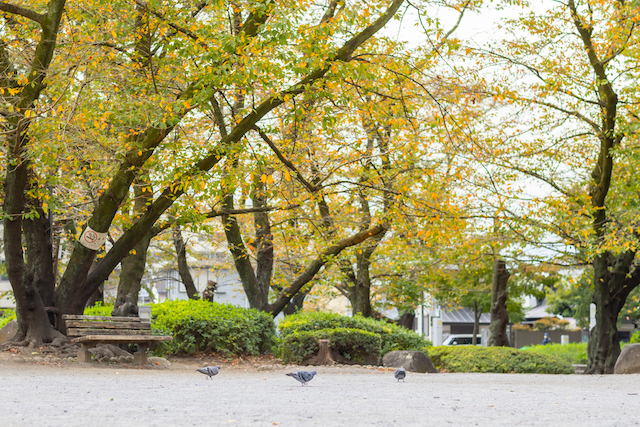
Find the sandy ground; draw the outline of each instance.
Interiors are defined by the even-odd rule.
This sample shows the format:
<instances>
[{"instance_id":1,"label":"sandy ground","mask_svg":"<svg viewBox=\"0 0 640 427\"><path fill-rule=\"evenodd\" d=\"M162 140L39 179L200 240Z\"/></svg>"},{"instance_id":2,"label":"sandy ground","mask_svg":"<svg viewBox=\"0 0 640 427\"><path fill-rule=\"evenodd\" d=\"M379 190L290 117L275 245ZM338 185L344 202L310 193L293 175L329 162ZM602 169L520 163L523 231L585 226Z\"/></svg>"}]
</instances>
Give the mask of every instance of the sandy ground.
<instances>
[{"instance_id":1,"label":"sandy ground","mask_svg":"<svg viewBox=\"0 0 640 427\"><path fill-rule=\"evenodd\" d=\"M195 371L196 367L208 364L212 360L174 359L169 367L157 365L140 368L116 363L81 363L73 362L47 363L28 361L16 362L14 356L0 354L0 426L357 426L496 426L627 426L640 424L640 377L633 375L604 376L499 374L425 374L409 373L405 382L396 383L391 370L359 367L317 367L317 377L305 387L283 374L297 368L276 366L269 360L235 361L213 360L222 365L221 373L211 380Z\"/></svg>"}]
</instances>

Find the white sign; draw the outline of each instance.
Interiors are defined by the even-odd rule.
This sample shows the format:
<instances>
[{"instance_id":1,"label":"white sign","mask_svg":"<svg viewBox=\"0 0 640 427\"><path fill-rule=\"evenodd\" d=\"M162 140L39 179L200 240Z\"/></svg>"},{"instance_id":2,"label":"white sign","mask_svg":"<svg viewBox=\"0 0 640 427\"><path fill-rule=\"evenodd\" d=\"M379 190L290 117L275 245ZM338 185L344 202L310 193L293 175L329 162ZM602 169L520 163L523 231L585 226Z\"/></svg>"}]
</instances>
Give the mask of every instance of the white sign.
<instances>
[{"instance_id":1,"label":"white sign","mask_svg":"<svg viewBox=\"0 0 640 427\"><path fill-rule=\"evenodd\" d=\"M87 226L80 238L79 241L82 245L92 250L97 250L101 248L104 243L106 239L107 233L101 233L94 230Z\"/></svg>"}]
</instances>

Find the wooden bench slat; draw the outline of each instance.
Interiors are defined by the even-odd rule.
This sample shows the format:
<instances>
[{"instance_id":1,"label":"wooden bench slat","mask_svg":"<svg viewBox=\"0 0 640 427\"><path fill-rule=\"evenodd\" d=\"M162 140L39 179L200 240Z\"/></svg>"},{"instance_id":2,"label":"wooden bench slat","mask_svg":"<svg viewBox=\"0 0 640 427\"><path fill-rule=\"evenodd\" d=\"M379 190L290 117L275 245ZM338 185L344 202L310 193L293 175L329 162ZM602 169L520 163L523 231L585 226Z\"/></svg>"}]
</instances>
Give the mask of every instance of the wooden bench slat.
<instances>
[{"instance_id":1,"label":"wooden bench slat","mask_svg":"<svg viewBox=\"0 0 640 427\"><path fill-rule=\"evenodd\" d=\"M150 330L119 329L104 329L74 328L70 328L66 330L69 337L93 335L114 335L127 336L132 335L153 336Z\"/></svg>"},{"instance_id":2,"label":"wooden bench slat","mask_svg":"<svg viewBox=\"0 0 640 427\"><path fill-rule=\"evenodd\" d=\"M118 322L119 321L140 322L141 321L139 317L123 317L101 316L96 316L74 315L65 314L61 316L63 320L93 320L108 321L112 321L116 318Z\"/></svg>"},{"instance_id":3,"label":"wooden bench slat","mask_svg":"<svg viewBox=\"0 0 640 427\"><path fill-rule=\"evenodd\" d=\"M90 328L113 329L144 329L148 330L151 329L150 323L142 322L132 322L110 321L89 321L67 320L65 323L67 328Z\"/></svg>"},{"instance_id":4,"label":"wooden bench slat","mask_svg":"<svg viewBox=\"0 0 640 427\"><path fill-rule=\"evenodd\" d=\"M174 338L171 336L161 336L149 335L145 336L133 335L122 336L116 335L88 335L71 339L71 342L78 342L82 343L93 342L125 342L135 343L142 342L160 342L172 340Z\"/></svg>"}]
</instances>

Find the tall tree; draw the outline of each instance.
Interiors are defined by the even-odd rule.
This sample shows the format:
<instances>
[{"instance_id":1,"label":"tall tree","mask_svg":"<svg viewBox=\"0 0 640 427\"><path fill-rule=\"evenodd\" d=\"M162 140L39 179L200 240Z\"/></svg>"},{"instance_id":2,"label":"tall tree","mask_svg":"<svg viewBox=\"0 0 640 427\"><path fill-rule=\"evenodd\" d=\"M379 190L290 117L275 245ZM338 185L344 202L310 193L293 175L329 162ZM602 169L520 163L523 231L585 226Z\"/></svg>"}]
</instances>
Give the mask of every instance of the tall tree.
<instances>
[{"instance_id":1,"label":"tall tree","mask_svg":"<svg viewBox=\"0 0 640 427\"><path fill-rule=\"evenodd\" d=\"M634 87L638 49L637 17L640 10L637 2L569 0L549 7L542 13L527 13L509 22L510 36L501 45L479 51L481 62L489 58L502 67L499 75L484 76L478 96L494 106L502 106L485 125L500 130L482 146L483 154L476 150L477 158L489 164L493 178L503 174L511 177L511 188L501 185L502 213L520 223L521 238L527 243L533 242L552 250L566 249L562 254L564 261L591 265L594 274L592 300L597 306L597 324L590 333L588 373L611 373L620 351L616 324L620 312L630 292L640 284L640 272L635 255L638 239L634 231L637 218L628 208L634 204L635 195L625 169L635 162L633 148L637 126L637 92ZM540 185L548 191L548 196L540 197ZM539 188L534 191L525 184L532 182ZM523 224L539 232L526 231Z\"/></svg>"},{"instance_id":2,"label":"tall tree","mask_svg":"<svg viewBox=\"0 0 640 427\"><path fill-rule=\"evenodd\" d=\"M53 283L49 283L53 275L53 260L51 256L51 239L42 201L27 195L39 187L40 181L28 148L30 142L29 129L35 115L33 111L44 87L54 53L65 4L64 0L50 0L42 13L26 8L2 2L0 8L5 14L4 18L10 26L25 26L19 30L26 32L34 31L38 38L33 53L25 44L23 53L30 56L22 70L11 56L5 38L0 45L0 65L2 90L8 92L9 109L3 112L4 151L6 163L4 185L4 247L7 272L16 300L19 332L18 338L35 345L51 340L60 335L52 326L45 310L45 304L51 305ZM25 241L28 245L26 263L23 250L23 227Z\"/></svg>"},{"instance_id":3,"label":"tall tree","mask_svg":"<svg viewBox=\"0 0 640 427\"><path fill-rule=\"evenodd\" d=\"M26 79L12 77L10 54L3 55L5 87L20 94L14 99L13 112L4 122L15 138L7 138L7 165L5 183L5 250L10 279L16 293L22 337L35 344L54 337L40 295L35 293L28 270L36 271L43 267L25 268L22 256L23 218L38 210L29 210L23 197L29 181L37 186L37 173L30 173L29 153L64 146L71 121L77 126L75 153L88 159L102 148L108 155L87 161L63 161L54 155L46 166L55 172L62 164L80 175L91 172L92 212L84 217L81 237L75 244L54 295L57 314L81 313L89 297L180 197L205 192L208 180L221 178L216 166L224 159L243 149L243 138L259 122L339 69L341 64L348 64L354 53L395 15L403 0L386 3L342 8L340 18L319 26L309 26L307 11L315 5L306 4L274 13L275 4L266 1L244 6L233 3L204 3L185 8L172 4L123 3L74 5L66 10L70 23L67 28L65 50L59 50L56 78L48 82L49 104L36 111L41 125L29 135L34 103L42 90L46 72L52 59L64 2L49 1L46 14L2 3L4 10L42 27L41 38ZM202 123L196 110L206 113L213 92L241 88L251 94L252 103L240 111L225 136L213 131L206 136L175 138L186 127ZM121 219L121 208L127 208L131 186L142 171L157 182L155 196L148 202L144 213L116 236L112 226ZM329 245L273 305L278 312L333 254L370 237L370 230ZM217 31L227 11L241 9L235 33ZM95 259L103 238L112 237L104 256ZM65 121L57 114L62 103L70 108ZM95 137L92 147L82 135ZM327 7L333 16L337 1ZM45 200L43 192L35 192L36 199ZM309 43L292 43L301 37ZM293 44L301 50L292 55ZM102 161L105 169L94 168ZM20 26L7 27L20 32ZM142 63L146 72L138 72ZM86 105L92 108L80 111Z\"/></svg>"}]
</instances>

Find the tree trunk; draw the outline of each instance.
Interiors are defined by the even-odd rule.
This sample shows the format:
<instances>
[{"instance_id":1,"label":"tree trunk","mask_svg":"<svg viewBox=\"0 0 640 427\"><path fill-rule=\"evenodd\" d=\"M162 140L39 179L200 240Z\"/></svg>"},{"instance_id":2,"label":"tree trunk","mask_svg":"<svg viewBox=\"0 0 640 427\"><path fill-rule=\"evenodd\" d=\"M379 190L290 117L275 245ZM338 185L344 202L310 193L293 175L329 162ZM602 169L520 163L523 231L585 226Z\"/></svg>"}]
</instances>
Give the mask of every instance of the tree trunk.
<instances>
[{"instance_id":1,"label":"tree trunk","mask_svg":"<svg viewBox=\"0 0 640 427\"><path fill-rule=\"evenodd\" d=\"M85 307L92 307L99 303L104 306L104 291L103 284L96 289L87 302L86 301Z\"/></svg>"},{"instance_id":2,"label":"tree trunk","mask_svg":"<svg viewBox=\"0 0 640 427\"><path fill-rule=\"evenodd\" d=\"M272 279L274 260L273 236L271 232L271 227L269 213L256 211L254 214L254 218L256 253L256 278L259 292L268 299ZM254 208L263 208L267 206L267 192L266 183L261 180L262 171L258 170L254 183L254 188L252 200ZM273 174L273 169L269 168L264 172L267 174ZM301 307L305 295L298 301Z\"/></svg>"},{"instance_id":3,"label":"tree trunk","mask_svg":"<svg viewBox=\"0 0 640 427\"><path fill-rule=\"evenodd\" d=\"M13 290L17 308L18 332L14 339L36 347L61 335L52 326L46 311L45 306L38 289L42 288L48 304L50 281L53 275L52 262L46 263L46 250L51 254L51 238L39 239L42 228L37 218L26 223L22 220L25 214L25 192L29 187L30 155L27 148L29 141L27 133L32 120L23 114L33 108L43 88L49 65L54 55L59 26L65 4L65 0L51 0L47 5L47 11L42 16L41 29L41 37L35 49L30 69L25 74L27 81L21 85L20 93L15 99L16 112L7 117L4 128L6 161L4 189L4 245L7 274ZM3 69L3 83L17 76L13 65L3 47L0 52ZM23 249L24 242L31 246L27 251L29 265L25 265ZM23 224L25 225L27 234L23 242ZM42 205L34 204L34 209L38 209Z\"/></svg>"},{"instance_id":4,"label":"tree trunk","mask_svg":"<svg viewBox=\"0 0 640 427\"><path fill-rule=\"evenodd\" d=\"M259 286L255 272L249 258L249 254L242 237L241 231L236 218L232 215L223 215L221 217L228 245L233 258L236 269L240 278L246 295L249 302L250 307L260 310L264 310L268 302L268 297ZM225 209L233 209L233 200L232 195L225 196Z\"/></svg>"},{"instance_id":5,"label":"tree trunk","mask_svg":"<svg viewBox=\"0 0 640 427\"><path fill-rule=\"evenodd\" d=\"M620 347L617 326L618 316L630 292L640 284L640 273L634 264L635 252L628 251L615 256L608 252L604 252L596 257L593 262L594 274L594 289L592 298L597 307L596 316L596 324L590 332L588 347L588 365L585 373L592 374L609 374L613 373L616 361L620 353Z\"/></svg>"},{"instance_id":6,"label":"tree trunk","mask_svg":"<svg viewBox=\"0 0 640 427\"><path fill-rule=\"evenodd\" d=\"M301 291L295 294L288 304L286 306L283 311L284 315L286 316L294 314L303 309L304 300L310 291L308 290L304 291Z\"/></svg>"},{"instance_id":7,"label":"tree trunk","mask_svg":"<svg viewBox=\"0 0 640 427\"><path fill-rule=\"evenodd\" d=\"M509 319L506 308L507 292L506 288L508 279L510 275L506 268L506 263L502 260L495 260L494 264L491 303L491 313L489 346L509 346L509 342L506 329Z\"/></svg>"},{"instance_id":8,"label":"tree trunk","mask_svg":"<svg viewBox=\"0 0 640 427\"><path fill-rule=\"evenodd\" d=\"M479 323L482 312L482 311L479 307L477 301L474 301L474 320L472 340L472 345L477 345L477 336L479 332Z\"/></svg>"},{"instance_id":9,"label":"tree trunk","mask_svg":"<svg viewBox=\"0 0 640 427\"><path fill-rule=\"evenodd\" d=\"M414 312L406 312L408 313L404 313L396 323L400 326L410 330L413 330L413 326L416 317Z\"/></svg>"},{"instance_id":10,"label":"tree trunk","mask_svg":"<svg viewBox=\"0 0 640 427\"><path fill-rule=\"evenodd\" d=\"M187 293L189 299L199 299L199 294L190 271L186 256L186 246L182 236L181 227L179 226L174 227L173 240L177 258L178 271L182 281L186 289Z\"/></svg>"}]
</instances>

